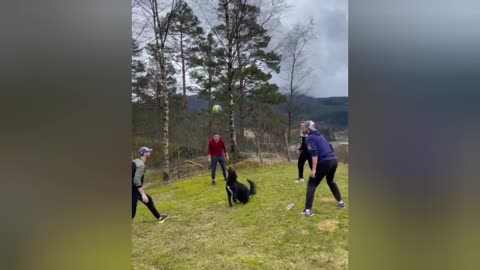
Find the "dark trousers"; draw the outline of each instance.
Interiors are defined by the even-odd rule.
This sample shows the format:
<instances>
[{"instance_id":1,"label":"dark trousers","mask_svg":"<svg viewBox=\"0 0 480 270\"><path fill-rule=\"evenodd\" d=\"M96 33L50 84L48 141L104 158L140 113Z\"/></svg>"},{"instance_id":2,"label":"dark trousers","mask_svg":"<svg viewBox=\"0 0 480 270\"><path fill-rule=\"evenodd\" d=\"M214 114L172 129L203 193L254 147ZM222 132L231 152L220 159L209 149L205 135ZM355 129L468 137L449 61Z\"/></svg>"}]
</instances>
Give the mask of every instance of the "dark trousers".
<instances>
[{"instance_id":1,"label":"dark trousers","mask_svg":"<svg viewBox=\"0 0 480 270\"><path fill-rule=\"evenodd\" d=\"M140 193L136 187L132 187L132 219L134 218L136 214L136 210L138 201L142 201L142 197ZM160 218L160 215L155 206L153 200L150 195L147 194L148 200L149 200L148 203L144 203L148 208L150 211L157 219Z\"/></svg>"},{"instance_id":2,"label":"dark trousers","mask_svg":"<svg viewBox=\"0 0 480 270\"><path fill-rule=\"evenodd\" d=\"M304 178L303 175L305 162L308 160L308 163L311 170L312 168L312 158L310 152L307 150L302 150L300 153L298 161L298 168L299 180L300 178Z\"/></svg>"},{"instance_id":3,"label":"dark trousers","mask_svg":"<svg viewBox=\"0 0 480 270\"><path fill-rule=\"evenodd\" d=\"M315 178L309 178L307 186L306 196L306 200L305 209L312 209L312 206L316 189L324 177L326 177L328 185L332 193L337 201L341 201L342 200L340 192L337 185L334 181L335 174L338 164L337 160L325 160L323 161L318 161L317 165Z\"/></svg>"},{"instance_id":4,"label":"dark trousers","mask_svg":"<svg viewBox=\"0 0 480 270\"><path fill-rule=\"evenodd\" d=\"M225 160L223 156L212 156L211 159L211 166L210 164L211 170L211 174L212 180L215 179L216 170L217 164L217 162L220 163L220 167L221 166L224 178L225 179L227 178L226 173L226 169Z\"/></svg>"}]
</instances>

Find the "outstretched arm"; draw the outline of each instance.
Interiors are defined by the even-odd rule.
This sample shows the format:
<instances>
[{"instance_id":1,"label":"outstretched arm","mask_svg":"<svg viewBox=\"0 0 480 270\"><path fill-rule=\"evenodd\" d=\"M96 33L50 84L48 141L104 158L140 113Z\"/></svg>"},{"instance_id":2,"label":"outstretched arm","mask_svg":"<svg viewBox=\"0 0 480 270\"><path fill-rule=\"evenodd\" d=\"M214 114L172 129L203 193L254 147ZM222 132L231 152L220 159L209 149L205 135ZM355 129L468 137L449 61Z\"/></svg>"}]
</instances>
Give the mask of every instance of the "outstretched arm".
<instances>
[{"instance_id":1,"label":"outstretched arm","mask_svg":"<svg viewBox=\"0 0 480 270\"><path fill-rule=\"evenodd\" d=\"M134 185L138 190L141 195L143 203L148 203L148 198L142 186L141 179L145 171L145 166L141 165L143 166L138 166L135 171L135 176L134 174L133 183Z\"/></svg>"},{"instance_id":2,"label":"outstretched arm","mask_svg":"<svg viewBox=\"0 0 480 270\"><path fill-rule=\"evenodd\" d=\"M313 178L315 177L317 164L318 162L318 156L312 156L312 167L310 176Z\"/></svg>"},{"instance_id":3,"label":"outstretched arm","mask_svg":"<svg viewBox=\"0 0 480 270\"><path fill-rule=\"evenodd\" d=\"M224 141L222 141L222 147L225 154L227 160L229 160L229 155L227 151L227 149L225 145Z\"/></svg>"},{"instance_id":4,"label":"outstretched arm","mask_svg":"<svg viewBox=\"0 0 480 270\"><path fill-rule=\"evenodd\" d=\"M311 140L308 136L307 140L308 152L309 150L312 156L312 165L311 172L310 176L314 178L315 177L318 160L318 150L317 146L313 140Z\"/></svg>"},{"instance_id":5,"label":"outstretched arm","mask_svg":"<svg viewBox=\"0 0 480 270\"><path fill-rule=\"evenodd\" d=\"M209 164L211 161L211 153L212 155L211 150L212 152L211 146L209 141L208 146L208 160Z\"/></svg>"}]
</instances>

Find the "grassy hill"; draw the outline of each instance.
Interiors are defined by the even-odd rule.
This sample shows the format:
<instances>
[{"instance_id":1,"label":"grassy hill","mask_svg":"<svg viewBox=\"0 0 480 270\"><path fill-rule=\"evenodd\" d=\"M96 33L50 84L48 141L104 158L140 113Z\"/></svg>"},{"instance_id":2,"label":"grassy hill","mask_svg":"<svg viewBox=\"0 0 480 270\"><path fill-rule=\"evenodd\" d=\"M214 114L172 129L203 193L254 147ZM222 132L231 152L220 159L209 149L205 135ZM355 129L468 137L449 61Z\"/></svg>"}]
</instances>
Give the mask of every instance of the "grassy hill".
<instances>
[{"instance_id":1,"label":"grassy hill","mask_svg":"<svg viewBox=\"0 0 480 270\"><path fill-rule=\"evenodd\" d=\"M139 203L137 215L132 224L132 257L133 269L207 269L212 270L219 269L348 269L348 209L339 209L324 179L317 190L313 209L315 216L309 218L301 216L305 199L306 183L300 184L293 183L297 173L296 164L288 164L265 168L237 170L240 182L246 183L246 178L254 179L257 184L257 193L247 205L238 204L229 209L226 197L224 181L217 181L217 186L212 186L207 172L193 178L166 185L158 184L160 179L155 179L147 189L154 199L161 213L169 213L172 217L163 224L158 224L143 204ZM348 169L346 165L339 165L336 180L348 206ZM290 203L294 203L296 207L290 211L285 208Z\"/></svg>"}]
</instances>

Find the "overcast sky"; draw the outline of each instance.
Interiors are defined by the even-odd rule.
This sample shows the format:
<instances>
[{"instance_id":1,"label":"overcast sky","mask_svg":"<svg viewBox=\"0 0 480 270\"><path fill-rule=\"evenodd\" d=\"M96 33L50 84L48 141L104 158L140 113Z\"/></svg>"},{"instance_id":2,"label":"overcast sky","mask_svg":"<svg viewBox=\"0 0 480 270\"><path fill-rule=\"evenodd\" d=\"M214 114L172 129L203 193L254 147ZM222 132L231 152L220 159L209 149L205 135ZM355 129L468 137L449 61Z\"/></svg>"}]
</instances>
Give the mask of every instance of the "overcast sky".
<instances>
[{"instance_id":1,"label":"overcast sky","mask_svg":"<svg viewBox=\"0 0 480 270\"><path fill-rule=\"evenodd\" d=\"M311 41L309 45L305 48L306 65L311 69L311 74L302 86L307 95L317 97L348 96L348 0L286 0L290 8L279 17L279 23L275 30L270 33L273 37L272 44L277 43L279 38L293 25L297 23L303 24L309 21L309 18L313 18L317 38ZM215 6L217 1L209 0L187 0L196 14L203 23L205 28L208 28L207 23L205 18L210 17L211 23L215 24ZM133 32L134 38L144 24L139 11L133 11ZM286 75L282 70L282 73L274 76L273 81L281 88L287 85ZM265 4L270 0L263 0Z\"/></svg>"},{"instance_id":2,"label":"overcast sky","mask_svg":"<svg viewBox=\"0 0 480 270\"><path fill-rule=\"evenodd\" d=\"M286 15L281 17L282 26L286 29L290 26L296 23L305 23L310 16L314 20L317 39L311 41L305 52L309 66L312 70L309 80L305 82L304 88L308 89L308 95L319 97L342 96L348 96L348 0L289 0L290 9L286 11ZM275 80L280 85L283 81L278 77L285 78L282 73L282 76L276 76Z\"/></svg>"}]
</instances>

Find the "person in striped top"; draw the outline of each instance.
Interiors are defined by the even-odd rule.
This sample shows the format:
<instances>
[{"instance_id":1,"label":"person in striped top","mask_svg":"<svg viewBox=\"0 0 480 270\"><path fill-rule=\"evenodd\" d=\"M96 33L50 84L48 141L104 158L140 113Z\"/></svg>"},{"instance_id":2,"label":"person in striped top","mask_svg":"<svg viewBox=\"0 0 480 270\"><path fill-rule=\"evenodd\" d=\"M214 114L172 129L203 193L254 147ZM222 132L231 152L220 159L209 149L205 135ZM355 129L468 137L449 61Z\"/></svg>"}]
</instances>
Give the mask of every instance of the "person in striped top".
<instances>
[{"instance_id":1,"label":"person in striped top","mask_svg":"<svg viewBox=\"0 0 480 270\"><path fill-rule=\"evenodd\" d=\"M142 147L139 149L140 157L132 161L132 220L136 214L137 204L140 199L143 202L158 221L159 223L163 223L168 219L169 215L160 215L155 206L152 197L145 192L143 188L144 177L146 173L145 163L150 156L153 149L146 147Z\"/></svg>"}]
</instances>

